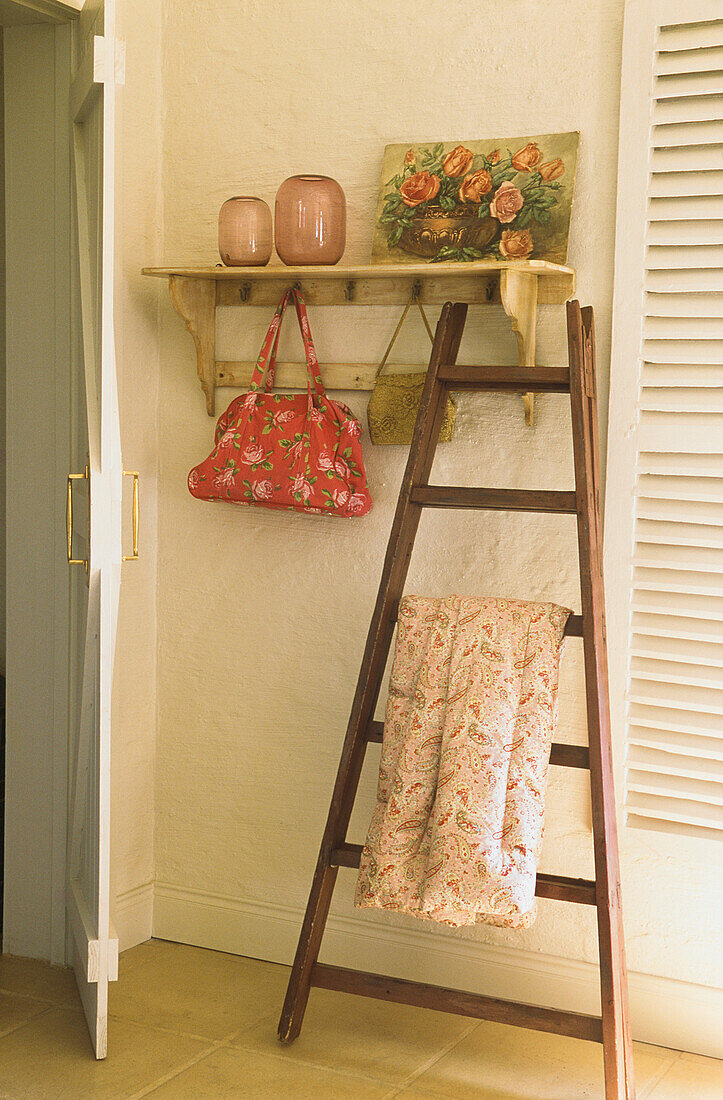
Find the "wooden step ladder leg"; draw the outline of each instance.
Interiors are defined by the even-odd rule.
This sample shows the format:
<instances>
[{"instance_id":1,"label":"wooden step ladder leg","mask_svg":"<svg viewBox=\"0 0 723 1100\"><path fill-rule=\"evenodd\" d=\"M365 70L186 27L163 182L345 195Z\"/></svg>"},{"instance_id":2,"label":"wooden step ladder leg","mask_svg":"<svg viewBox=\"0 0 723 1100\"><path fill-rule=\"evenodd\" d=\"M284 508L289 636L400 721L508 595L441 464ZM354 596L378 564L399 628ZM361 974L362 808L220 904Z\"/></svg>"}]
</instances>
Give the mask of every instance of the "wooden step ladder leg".
<instances>
[{"instance_id":1,"label":"wooden step ladder leg","mask_svg":"<svg viewBox=\"0 0 723 1100\"><path fill-rule=\"evenodd\" d=\"M338 868L331 865L331 852L344 842L358 784L367 743L367 729L373 715L390 648L398 604L402 594L422 507L410 499L412 487L428 479L445 411L447 388L437 377L440 364L455 364L467 313L467 305L446 303L443 308L437 328L428 371L386 554L378 595L369 631L326 826L278 1030L280 1040L285 1043L293 1042L300 1032L310 989L312 969L317 959L333 893Z\"/></svg>"},{"instance_id":2,"label":"wooden step ladder leg","mask_svg":"<svg viewBox=\"0 0 723 1100\"><path fill-rule=\"evenodd\" d=\"M581 311L578 302L569 302L567 308L571 400L578 523L578 532L590 765L591 793L596 884L606 1100L634 1100L635 1095L621 904L609 705L599 490L600 485L595 377L593 316L590 306Z\"/></svg>"}]
</instances>

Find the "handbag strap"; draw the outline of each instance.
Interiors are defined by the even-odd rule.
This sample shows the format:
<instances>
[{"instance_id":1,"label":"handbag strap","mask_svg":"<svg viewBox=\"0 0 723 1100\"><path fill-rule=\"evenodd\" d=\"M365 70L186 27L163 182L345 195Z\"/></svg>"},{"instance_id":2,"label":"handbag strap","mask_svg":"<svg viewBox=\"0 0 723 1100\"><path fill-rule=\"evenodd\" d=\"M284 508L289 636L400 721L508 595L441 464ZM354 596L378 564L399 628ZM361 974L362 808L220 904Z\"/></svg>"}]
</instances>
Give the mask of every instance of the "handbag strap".
<instances>
[{"instance_id":1,"label":"handbag strap","mask_svg":"<svg viewBox=\"0 0 723 1100\"><path fill-rule=\"evenodd\" d=\"M307 373L307 390L311 399L312 383L317 396L325 398L325 391L319 370L319 366L310 330L305 303L297 288L293 287L285 292L278 305L268 330L253 372L250 388L250 392L257 392L263 389L269 393L273 387L279 339L282 320L289 301L293 300L305 350Z\"/></svg>"},{"instance_id":2,"label":"handbag strap","mask_svg":"<svg viewBox=\"0 0 723 1100\"><path fill-rule=\"evenodd\" d=\"M422 304L419 299L417 286L414 286L409 300L405 306L397 325L375 375L375 381L379 378L386 364L394 344L402 327L408 313L412 305L416 303L420 312L431 343L434 344L434 337Z\"/></svg>"}]
</instances>

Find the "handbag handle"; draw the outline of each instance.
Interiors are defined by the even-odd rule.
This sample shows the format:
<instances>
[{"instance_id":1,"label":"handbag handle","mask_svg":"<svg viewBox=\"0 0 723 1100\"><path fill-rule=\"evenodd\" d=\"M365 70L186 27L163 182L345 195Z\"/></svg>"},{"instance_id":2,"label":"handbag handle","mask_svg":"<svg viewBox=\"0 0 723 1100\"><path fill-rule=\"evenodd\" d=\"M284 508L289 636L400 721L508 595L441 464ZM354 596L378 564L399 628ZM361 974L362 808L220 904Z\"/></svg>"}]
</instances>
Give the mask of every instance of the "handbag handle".
<instances>
[{"instance_id":1,"label":"handbag handle","mask_svg":"<svg viewBox=\"0 0 723 1100\"><path fill-rule=\"evenodd\" d=\"M416 285L412 288L411 296L404 309L378 368L375 375L375 381L379 378L386 364L391 351L412 304L416 303L420 312L431 343L434 344L434 337L426 315L418 295L418 289Z\"/></svg>"},{"instance_id":2,"label":"handbag handle","mask_svg":"<svg viewBox=\"0 0 723 1100\"><path fill-rule=\"evenodd\" d=\"M293 287L285 292L276 310L260 352L251 380L250 392L259 392L262 388L269 393L273 386L281 325L286 308L290 300L294 302L305 351L307 374L307 389L310 400L312 395L312 381L317 395L322 398L326 397L311 333L305 303L297 287Z\"/></svg>"}]
</instances>

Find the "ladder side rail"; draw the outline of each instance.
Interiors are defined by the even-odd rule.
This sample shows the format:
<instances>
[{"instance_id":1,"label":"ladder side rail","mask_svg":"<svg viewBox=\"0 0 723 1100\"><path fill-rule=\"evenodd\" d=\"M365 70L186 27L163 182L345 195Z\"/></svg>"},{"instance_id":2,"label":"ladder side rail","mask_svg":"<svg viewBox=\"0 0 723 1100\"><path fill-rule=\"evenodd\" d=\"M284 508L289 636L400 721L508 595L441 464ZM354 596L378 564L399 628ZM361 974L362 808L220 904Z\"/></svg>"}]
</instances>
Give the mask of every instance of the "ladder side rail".
<instances>
[{"instance_id":1,"label":"ladder side rail","mask_svg":"<svg viewBox=\"0 0 723 1100\"><path fill-rule=\"evenodd\" d=\"M402 594L422 507L410 501L411 487L429 476L445 412L446 388L438 379L439 364L456 362L467 313L467 304L447 302L443 307L438 324L409 454L389 539L377 598L371 621L324 834L279 1026L279 1037L283 1043L292 1043L300 1031L311 985L311 970L317 959L330 906L338 868L331 866L331 852L345 837L357 789L367 743L366 731L375 709L393 635L398 602Z\"/></svg>"},{"instance_id":2,"label":"ladder side rail","mask_svg":"<svg viewBox=\"0 0 723 1100\"><path fill-rule=\"evenodd\" d=\"M592 308L581 311L578 302L568 302L567 311L574 460L578 519L578 542L582 607L583 637L597 907L606 1100L634 1100L633 1069L628 1010L621 903L610 723L599 495L600 491L597 414L595 391L594 336Z\"/></svg>"}]
</instances>

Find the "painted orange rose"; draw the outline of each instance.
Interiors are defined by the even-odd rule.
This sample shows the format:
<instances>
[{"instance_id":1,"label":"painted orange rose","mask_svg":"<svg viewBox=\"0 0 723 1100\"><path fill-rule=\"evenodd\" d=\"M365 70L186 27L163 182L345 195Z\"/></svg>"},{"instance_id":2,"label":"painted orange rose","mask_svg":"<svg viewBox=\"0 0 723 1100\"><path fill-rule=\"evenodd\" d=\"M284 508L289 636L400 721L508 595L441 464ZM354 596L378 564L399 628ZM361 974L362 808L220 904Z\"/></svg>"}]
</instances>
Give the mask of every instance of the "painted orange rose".
<instances>
[{"instance_id":1,"label":"painted orange rose","mask_svg":"<svg viewBox=\"0 0 723 1100\"><path fill-rule=\"evenodd\" d=\"M440 190L440 180L438 176L430 174L426 169L416 173L403 182L399 188L404 204L413 208L426 201L433 199Z\"/></svg>"},{"instance_id":2,"label":"painted orange rose","mask_svg":"<svg viewBox=\"0 0 723 1100\"><path fill-rule=\"evenodd\" d=\"M473 159L473 153L463 146L459 145L445 155L442 163L445 174L451 178L457 178L466 174L471 166Z\"/></svg>"},{"instance_id":3,"label":"painted orange rose","mask_svg":"<svg viewBox=\"0 0 723 1100\"><path fill-rule=\"evenodd\" d=\"M537 166L541 159L541 153L536 142L530 142L523 148L517 151L512 158L512 166L518 171L528 171Z\"/></svg>"},{"instance_id":4,"label":"painted orange rose","mask_svg":"<svg viewBox=\"0 0 723 1100\"><path fill-rule=\"evenodd\" d=\"M531 234L529 230L504 230L501 235L499 246L500 254L507 259L523 259L528 257L531 253L533 249L533 242Z\"/></svg>"},{"instance_id":5,"label":"painted orange rose","mask_svg":"<svg viewBox=\"0 0 723 1100\"><path fill-rule=\"evenodd\" d=\"M495 217L503 224L512 222L523 205L523 197L521 191L509 181L504 181L497 190L490 205L490 214Z\"/></svg>"},{"instance_id":6,"label":"painted orange rose","mask_svg":"<svg viewBox=\"0 0 723 1100\"><path fill-rule=\"evenodd\" d=\"M459 197L462 202L472 202L479 203L484 195L490 192L492 188L491 176L488 171L481 169L465 177L460 187L459 193Z\"/></svg>"},{"instance_id":7,"label":"painted orange rose","mask_svg":"<svg viewBox=\"0 0 723 1100\"><path fill-rule=\"evenodd\" d=\"M557 179L564 173L565 169L564 162L558 158L540 165L537 169L543 180L548 181Z\"/></svg>"},{"instance_id":8,"label":"painted orange rose","mask_svg":"<svg viewBox=\"0 0 723 1100\"><path fill-rule=\"evenodd\" d=\"M413 148L410 148L406 153L404 159L404 165L407 166L413 165L416 161L416 155Z\"/></svg>"},{"instance_id":9,"label":"painted orange rose","mask_svg":"<svg viewBox=\"0 0 723 1100\"><path fill-rule=\"evenodd\" d=\"M487 157L488 162L493 165L499 162L500 156L500 152L498 148L493 151Z\"/></svg>"}]
</instances>

